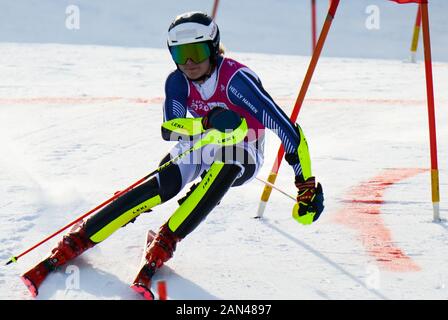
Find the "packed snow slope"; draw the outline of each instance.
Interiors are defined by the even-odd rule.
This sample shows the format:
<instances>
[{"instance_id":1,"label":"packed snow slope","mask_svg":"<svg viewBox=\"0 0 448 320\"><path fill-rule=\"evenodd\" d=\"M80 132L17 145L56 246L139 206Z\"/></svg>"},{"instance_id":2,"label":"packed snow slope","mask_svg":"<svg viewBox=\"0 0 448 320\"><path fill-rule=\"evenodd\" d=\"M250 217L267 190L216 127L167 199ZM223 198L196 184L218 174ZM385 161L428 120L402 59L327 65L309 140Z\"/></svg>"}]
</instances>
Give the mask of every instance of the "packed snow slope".
<instances>
[{"instance_id":1,"label":"packed snow slope","mask_svg":"<svg viewBox=\"0 0 448 320\"><path fill-rule=\"evenodd\" d=\"M105 45L162 48L166 48L166 30L175 16L183 12L197 10L211 13L214 0L190 0L186 1L170 0L159 1L137 0L127 0L123 6L123 0L18 0L10 1L2 0L0 4L0 42L51 43ZM224 0L219 2L217 18L224 44L235 51L300 55L309 55L311 51L311 17L310 0ZM401 59L408 56L417 9L417 4L400 5L387 0L341 0L323 55L334 57ZM434 60L439 61L448 61L448 25L445 20L448 9L448 0L431 0L429 8L431 34ZM329 0L316 0L319 31L327 14ZM73 20L75 11L79 13L79 29ZM423 57L421 40L418 56Z\"/></svg>"},{"instance_id":2,"label":"packed snow slope","mask_svg":"<svg viewBox=\"0 0 448 320\"><path fill-rule=\"evenodd\" d=\"M320 61L298 120L307 136L312 159L313 172L324 188L326 209L318 222L310 226L301 226L291 218L292 201L278 192L273 192L263 220L254 220L263 186L255 180L241 187L231 189L221 203L196 230L179 244L174 257L156 275L155 280L167 280L169 299L447 299L448 227L446 220L435 224L432 219L428 125L423 63L411 64L400 61L339 58L324 58ZM165 49L43 44L0 44L0 138L2 149L0 166L0 260L5 262L53 232L153 170L174 143L161 141L160 132L165 77L175 67ZM48 278L42 285L38 299L140 299L129 287L139 265L146 230L158 228L177 208L176 200L187 193L187 188L176 198L144 215ZM250 67L262 78L265 88L289 115L309 62L308 57L231 52L227 54ZM448 63L436 62L434 69L442 218L447 216ZM20 259L18 263L0 267L0 299L30 299L18 276L44 257L61 237L57 237ZM264 166L258 176L266 179L279 145L279 138L268 132ZM280 171L277 185L291 194L295 193L293 170L284 163Z\"/></svg>"}]
</instances>

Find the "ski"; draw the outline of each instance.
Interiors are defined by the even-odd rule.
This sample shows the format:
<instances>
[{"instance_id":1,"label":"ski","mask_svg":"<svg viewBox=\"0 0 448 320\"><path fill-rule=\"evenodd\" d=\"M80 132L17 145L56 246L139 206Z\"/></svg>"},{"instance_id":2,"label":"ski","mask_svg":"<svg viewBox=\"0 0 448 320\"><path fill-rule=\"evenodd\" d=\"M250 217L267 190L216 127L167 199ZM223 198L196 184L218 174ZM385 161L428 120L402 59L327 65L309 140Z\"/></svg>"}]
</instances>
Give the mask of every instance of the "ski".
<instances>
[{"instance_id":1,"label":"ski","mask_svg":"<svg viewBox=\"0 0 448 320\"><path fill-rule=\"evenodd\" d=\"M50 273L51 269L48 262L48 257L42 261L34 267L20 277L20 278L34 298L38 295L38 290L41 284L45 279L48 275Z\"/></svg>"},{"instance_id":2,"label":"ski","mask_svg":"<svg viewBox=\"0 0 448 320\"><path fill-rule=\"evenodd\" d=\"M149 230L146 237L141 261L139 271L136 277L130 287L137 293L141 295L147 300L155 300L154 295L151 290L151 279L154 274L156 269L156 265L148 265L146 261L146 250L150 245L155 238L156 234L153 230Z\"/></svg>"}]
</instances>

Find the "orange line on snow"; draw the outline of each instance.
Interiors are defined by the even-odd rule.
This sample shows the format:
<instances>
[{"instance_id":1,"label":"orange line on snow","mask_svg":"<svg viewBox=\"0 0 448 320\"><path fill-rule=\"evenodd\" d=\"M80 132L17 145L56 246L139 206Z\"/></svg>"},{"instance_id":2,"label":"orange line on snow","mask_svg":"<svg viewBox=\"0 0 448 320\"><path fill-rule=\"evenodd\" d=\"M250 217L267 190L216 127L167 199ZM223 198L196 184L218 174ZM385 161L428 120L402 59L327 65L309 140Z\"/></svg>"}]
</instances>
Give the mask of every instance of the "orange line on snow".
<instances>
[{"instance_id":1,"label":"orange line on snow","mask_svg":"<svg viewBox=\"0 0 448 320\"><path fill-rule=\"evenodd\" d=\"M126 97L108 96L100 97L78 96L72 97L53 97L5 98L0 98L0 105L45 104L82 104L105 103L121 101L128 103L145 104L160 104L164 102L164 97ZM400 99L380 99L358 98L308 98L304 101L311 103L339 103L360 105L367 104L405 105L424 105L426 100ZM295 101L293 97L276 97L275 101L280 104L287 104L292 105Z\"/></svg>"},{"instance_id":2,"label":"orange line on snow","mask_svg":"<svg viewBox=\"0 0 448 320\"><path fill-rule=\"evenodd\" d=\"M356 230L361 241L367 252L376 259L380 267L390 271L402 272L411 271L419 271L420 267L408 256L400 248L393 244L392 238L390 230L386 227L381 216L381 207L384 203L384 193L387 188L396 183L426 171L427 169L410 168L408 169L388 169L366 182L361 183L351 190L343 201L346 205L338 213L335 218L337 222Z\"/></svg>"}]
</instances>

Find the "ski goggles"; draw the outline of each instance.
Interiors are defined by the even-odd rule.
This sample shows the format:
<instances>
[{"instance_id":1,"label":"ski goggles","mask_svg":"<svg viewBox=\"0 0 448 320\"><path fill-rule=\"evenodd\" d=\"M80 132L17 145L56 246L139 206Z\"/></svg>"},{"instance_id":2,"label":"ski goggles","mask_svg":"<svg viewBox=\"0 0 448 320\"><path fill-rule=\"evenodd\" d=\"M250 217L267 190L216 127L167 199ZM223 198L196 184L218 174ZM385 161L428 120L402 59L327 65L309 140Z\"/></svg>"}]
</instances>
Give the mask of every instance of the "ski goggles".
<instances>
[{"instance_id":1,"label":"ski goggles","mask_svg":"<svg viewBox=\"0 0 448 320\"><path fill-rule=\"evenodd\" d=\"M208 43L203 42L196 43L184 44L170 47L170 51L173 59L176 63L181 65L186 64L187 60L190 59L196 63L200 63L204 61L210 57L210 49Z\"/></svg>"}]
</instances>

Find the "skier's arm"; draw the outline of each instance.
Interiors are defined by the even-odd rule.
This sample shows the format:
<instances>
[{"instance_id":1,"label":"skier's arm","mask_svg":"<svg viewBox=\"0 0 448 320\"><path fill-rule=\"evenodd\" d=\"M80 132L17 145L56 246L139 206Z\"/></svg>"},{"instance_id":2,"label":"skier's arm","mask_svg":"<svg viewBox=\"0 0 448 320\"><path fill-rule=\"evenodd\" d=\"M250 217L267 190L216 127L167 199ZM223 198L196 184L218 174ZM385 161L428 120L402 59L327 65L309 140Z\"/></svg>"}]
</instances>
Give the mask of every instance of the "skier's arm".
<instances>
[{"instance_id":1,"label":"skier's arm","mask_svg":"<svg viewBox=\"0 0 448 320\"><path fill-rule=\"evenodd\" d=\"M249 111L256 119L266 127L272 130L278 135L281 140L286 152L285 158L293 168L295 173L295 184L298 189L297 203L294 207L293 212L293 218L302 224L310 224L318 219L324 208L323 202L324 200L321 183L316 183L311 171L311 164L307 142L300 126L293 124L282 110L264 89L258 77L249 68L244 68L237 72L230 82L228 86L227 94L233 103L242 107Z\"/></svg>"},{"instance_id":2,"label":"skier's arm","mask_svg":"<svg viewBox=\"0 0 448 320\"><path fill-rule=\"evenodd\" d=\"M163 113L164 121L171 120L177 118L185 118L187 111L186 103L189 92L189 86L187 81L185 77L179 71L173 71L168 77L165 84L165 100L163 109Z\"/></svg>"},{"instance_id":3,"label":"skier's arm","mask_svg":"<svg viewBox=\"0 0 448 320\"><path fill-rule=\"evenodd\" d=\"M236 144L242 141L247 136L248 128L246 120L237 113L231 110L220 107L214 107L205 117L191 118L177 118L166 121L162 124L162 136L164 140L175 141L181 140L186 141L197 141L201 139L208 144L214 144L226 146Z\"/></svg>"},{"instance_id":4,"label":"skier's arm","mask_svg":"<svg viewBox=\"0 0 448 320\"><path fill-rule=\"evenodd\" d=\"M162 138L167 141L176 141L185 138L180 134L174 134L169 130L169 125L174 125L173 120L180 118L186 118L187 110L186 103L189 92L189 85L183 74L177 71L173 71L168 77L165 84L165 100L163 108L163 119L164 123L161 128Z\"/></svg>"},{"instance_id":5,"label":"skier's arm","mask_svg":"<svg viewBox=\"0 0 448 320\"><path fill-rule=\"evenodd\" d=\"M232 79L229 84L227 92L230 100L235 104L241 106L247 110L262 124L276 133L281 140L286 152L285 158L293 168L296 176L302 177L305 180L312 176L311 169L311 163L306 139L300 127L292 123L283 111L273 100L270 96L264 89L258 77L248 68L243 68Z\"/></svg>"},{"instance_id":6,"label":"skier's arm","mask_svg":"<svg viewBox=\"0 0 448 320\"><path fill-rule=\"evenodd\" d=\"M201 137L204 132L209 129L216 129L224 133L229 130L241 129L242 121L241 117L231 110L220 108L215 108L204 117L190 118L186 118L187 107L186 106L186 101L189 94L189 84L185 77L179 72L174 71L168 78L166 82L165 89L166 98L164 106L164 121L161 127L162 139L169 141L176 141L180 140L189 141L193 141Z\"/></svg>"}]
</instances>

